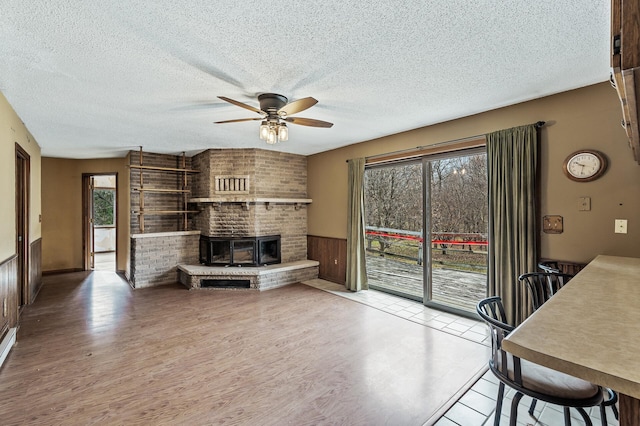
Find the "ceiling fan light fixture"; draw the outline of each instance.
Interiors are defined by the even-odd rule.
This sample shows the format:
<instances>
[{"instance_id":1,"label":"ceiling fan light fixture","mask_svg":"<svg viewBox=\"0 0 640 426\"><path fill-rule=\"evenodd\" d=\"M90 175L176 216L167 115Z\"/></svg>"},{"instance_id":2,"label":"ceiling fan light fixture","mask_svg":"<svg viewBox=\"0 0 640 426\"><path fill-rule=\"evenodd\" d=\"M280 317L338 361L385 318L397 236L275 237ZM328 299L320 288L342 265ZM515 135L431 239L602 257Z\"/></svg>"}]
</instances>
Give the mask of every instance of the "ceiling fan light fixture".
<instances>
[{"instance_id":1,"label":"ceiling fan light fixture","mask_svg":"<svg viewBox=\"0 0 640 426\"><path fill-rule=\"evenodd\" d=\"M259 129L259 135L261 140L267 140L267 139L269 132L269 126L267 121L262 121L262 122Z\"/></svg>"},{"instance_id":2,"label":"ceiling fan light fixture","mask_svg":"<svg viewBox=\"0 0 640 426\"><path fill-rule=\"evenodd\" d=\"M269 144L276 144L277 142L277 138L276 129L272 127L268 129L268 135L266 141Z\"/></svg>"},{"instance_id":3,"label":"ceiling fan light fixture","mask_svg":"<svg viewBox=\"0 0 640 426\"><path fill-rule=\"evenodd\" d=\"M263 93L258 96L258 100L260 104L260 109L254 107L250 105L222 96L217 96L222 100L251 111L258 113L262 117L237 119L220 121L214 122L217 124L241 122L258 120L262 122L259 128L259 136L261 140L265 140L269 144L274 144L289 140L288 128L284 121L298 125L329 128L333 126L333 123L312 119L291 116L307 109L315 105L318 101L311 97L306 97L289 103L287 97L273 93Z\"/></svg>"},{"instance_id":4,"label":"ceiling fan light fixture","mask_svg":"<svg viewBox=\"0 0 640 426\"><path fill-rule=\"evenodd\" d=\"M285 123L280 123L278 126L278 138L280 142L283 142L288 140L288 128Z\"/></svg>"}]
</instances>

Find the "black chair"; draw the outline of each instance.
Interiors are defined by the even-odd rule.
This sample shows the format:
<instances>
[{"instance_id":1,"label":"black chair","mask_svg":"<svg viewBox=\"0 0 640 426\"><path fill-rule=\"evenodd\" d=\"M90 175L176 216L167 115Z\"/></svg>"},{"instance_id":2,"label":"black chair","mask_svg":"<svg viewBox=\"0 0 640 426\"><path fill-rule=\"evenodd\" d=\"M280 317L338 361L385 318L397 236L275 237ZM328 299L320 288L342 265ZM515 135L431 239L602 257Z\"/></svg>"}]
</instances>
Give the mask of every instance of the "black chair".
<instances>
[{"instance_id":1,"label":"black chair","mask_svg":"<svg viewBox=\"0 0 640 426\"><path fill-rule=\"evenodd\" d=\"M533 311L535 311L569 281L574 275L564 274L557 272L534 272L520 275L517 280L525 285L531 298Z\"/></svg>"},{"instance_id":2,"label":"black chair","mask_svg":"<svg viewBox=\"0 0 640 426\"><path fill-rule=\"evenodd\" d=\"M583 407L589 407L601 404L603 397L602 388L589 382L539 365L520 358L502 349L502 340L515 328L506 323L506 315L501 299L497 297L492 297L481 300L477 305L477 312L489 327L491 338L492 356L489 362L490 369L500 382L493 425L499 426L505 387L507 385L516 391L512 401L510 415L510 425L515 426L517 422L517 407L523 395L527 395L536 400L541 400L552 404L556 404L564 407L565 426L571 426L570 408L576 408L582 417L586 425L592 426L591 420Z\"/></svg>"},{"instance_id":3,"label":"black chair","mask_svg":"<svg viewBox=\"0 0 640 426\"><path fill-rule=\"evenodd\" d=\"M559 263L556 261L540 261L542 262L538 263L538 267L541 271L545 272L554 273L560 273Z\"/></svg>"},{"instance_id":4,"label":"black chair","mask_svg":"<svg viewBox=\"0 0 640 426\"><path fill-rule=\"evenodd\" d=\"M537 310L569 281L573 275L556 272L535 272L523 274L518 277L519 282L523 283L527 289L531 300L533 311ZM616 405L618 400L618 396L616 392L608 388L604 390L606 397L600 406L602 426L607 426L606 406L610 406L616 419L620 418ZM532 416L537 400L533 400L529 412ZM542 265L538 265L542 270Z\"/></svg>"},{"instance_id":5,"label":"black chair","mask_svg":"<svg viewBox=\"0 0 640 426\"><path fill-rule=\"evenodd\" d=\"M557 274L561 273L560 272L560 266L557 261L553 260L549 260L542 262L538 263L538 269L539 267L542 272L553 272Z\"/></svg>"}]
</instances>

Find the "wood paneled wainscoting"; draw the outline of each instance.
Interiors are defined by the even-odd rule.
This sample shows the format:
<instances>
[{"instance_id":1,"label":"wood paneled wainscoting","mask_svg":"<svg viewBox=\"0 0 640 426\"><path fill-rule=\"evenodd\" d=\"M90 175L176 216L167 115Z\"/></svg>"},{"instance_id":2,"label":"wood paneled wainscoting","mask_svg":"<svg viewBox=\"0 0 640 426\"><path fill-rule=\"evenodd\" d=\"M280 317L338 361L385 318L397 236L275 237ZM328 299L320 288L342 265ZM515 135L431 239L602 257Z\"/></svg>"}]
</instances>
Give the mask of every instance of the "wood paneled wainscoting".
<instances>
[{"instance_id":1,"label":"wood paneled wainscoting","mask_svg":"<svg viewBox=\"0 0 640 426\"><path fill-rule=\"evenodd\" d=\"M34 302L42 286L42 239L39 238L30 244L29 259L29 296L28 303L30 304Z\"/></svg>"},{"instance_id":2,"label":"wood paneled wainscoting","mask_svg":"<svg viewBox=\"0 0 640 426\"><path fill-rule=\"evenodd\" d=\"M14 255L0 263L0 338L5 333L7 328L15 327L17 325L18 313L18 290L17 286L18 280L17 255Z\"/></svg>"},{"instance_id":3,"label":"wood paneled wainscoting","mask_svg":"<svg viewBox=\"0 0 640 426\"><path fill-rule=\"evenodd\" d=\"M575 275L583 269L586 265L586 264L560 260L556 259L541 259L541 263L556 263L557 267L560 271L562 273L571 275Z\"/></svg>"},{"instance_id":4,"label":"wood paneled wainscoting","mask_svg":"<svg viewBox=\"0 0 640 426\"><path fill-rule=\"evenodd\" d=\"M15 340L15 331L18 321L18 268L17 255L14 255L0 263L0 366L9 350ZM13 330L12 334L9 330Z\"/></svg>"},{"instance_id":5,"label":"wood paneled wainscoting","mask_svg":"<svg viewBox=\"0 0 640 426\"><path fill-rule=\"evenodd\" d=\"M319 278L340 284L346 284L346 250L347 244L345 239L315 236L307 235L307 258L311 260L315 260L319 262Z\"/></svg>"},{"instance_id":6,"label":"wood paneled wainscoting","mask_svg":"<svg viewBox=\"0 0 640 426\"><path fill-rule=\"evenodd\" d=\"M581 271L586 265L584 264L576 263L572 262L558 261L558 265L561 272L567 274L574 275Z\"/></svg>"}]
</instances>

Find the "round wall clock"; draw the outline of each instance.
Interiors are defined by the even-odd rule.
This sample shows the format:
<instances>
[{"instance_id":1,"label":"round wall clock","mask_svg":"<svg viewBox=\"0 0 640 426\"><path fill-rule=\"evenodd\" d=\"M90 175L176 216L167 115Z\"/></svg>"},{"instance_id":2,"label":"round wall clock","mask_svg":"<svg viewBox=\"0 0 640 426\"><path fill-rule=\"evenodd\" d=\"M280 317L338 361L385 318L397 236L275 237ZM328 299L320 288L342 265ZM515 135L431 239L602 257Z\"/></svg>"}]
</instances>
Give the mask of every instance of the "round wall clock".
<instances>
[{"instance_id":1,"label":"round wall clock","mask_svg":"<svg viewBox=\"0 0 640 426\"><path fill-rule=\"evenodd\" d=\"M585 182L592 181L603 175L607 167L607 158L600 152L595 150L584 149L575 152L569 155L565 160L563 164L563 171L568 178L579 182Z\"/></svg>"}]
</instances>

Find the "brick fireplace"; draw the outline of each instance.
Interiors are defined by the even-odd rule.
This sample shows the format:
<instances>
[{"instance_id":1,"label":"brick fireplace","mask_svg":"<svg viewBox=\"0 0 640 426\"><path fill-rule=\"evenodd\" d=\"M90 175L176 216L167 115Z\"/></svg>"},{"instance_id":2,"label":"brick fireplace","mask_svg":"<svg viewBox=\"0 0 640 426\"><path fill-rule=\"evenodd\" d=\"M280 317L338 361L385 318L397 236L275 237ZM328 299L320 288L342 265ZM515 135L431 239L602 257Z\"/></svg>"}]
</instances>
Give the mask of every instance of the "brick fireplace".
<instances>
[{"instance_id":1,"label":"brick fireplace","mask_svg":"<svg viewBox=\"0 0 640 426\"><path fill-rule=\"evenodd\" d=\"M307 162L305 156L257 149L216 149L202 152L190 158L190 167L200 172L190 177L191 196L188 208L199 212L191 215L188 233L176 231L176 239L183 240L178 245L188 252L188 256L176 255L180 260L173 265L167 264L163 268L179 272L179 280L189 288L216 287L202 284L218 280L225 282L224 288L233 287L227 284L231 280L243 281L242 288L246 288L245 282L250 281L250 289L264 289L318 277L318 262L307 260L307 207L311 200L307 198ZM280 263L275 265L249 267L248 263L230 262L234 266L228 267L202 265L201 241L230 241L230 250L236 241L246 251L255 246L247 241L261 242L263 238L279 236L279 262L270 261L264 263ZM132 235L132 276L138 264L134 255L136 251L148 258L152 258L144 247L152 245L154 241L139 235ZM143 283L133 277L131 281L135 287L153 285L153 274L148 274ZM167 238L171 239L171 232L162 232L165 247ZM162 247L158 247L160 257L164 251ZM217 262L207 262L211 265Z\"/></svg>"},{"instance_id":2,"label":"brick fireplace","mask_svg":"<svg viewBox=\"0 0 640 426\"><path fill-rule=\"evenodd\" d=\"M201 211L194 219L193 229L199 230L203 236L221 238L259 237L273 235L281 235L281 261L284 263L307 259L307 205L311 200L307 200L307 164L306 157L298 155L255 149L221 149L209 150L192 157L192 167L201 171L194 179L193 200Z\"/></svg>"}]
</instances>

